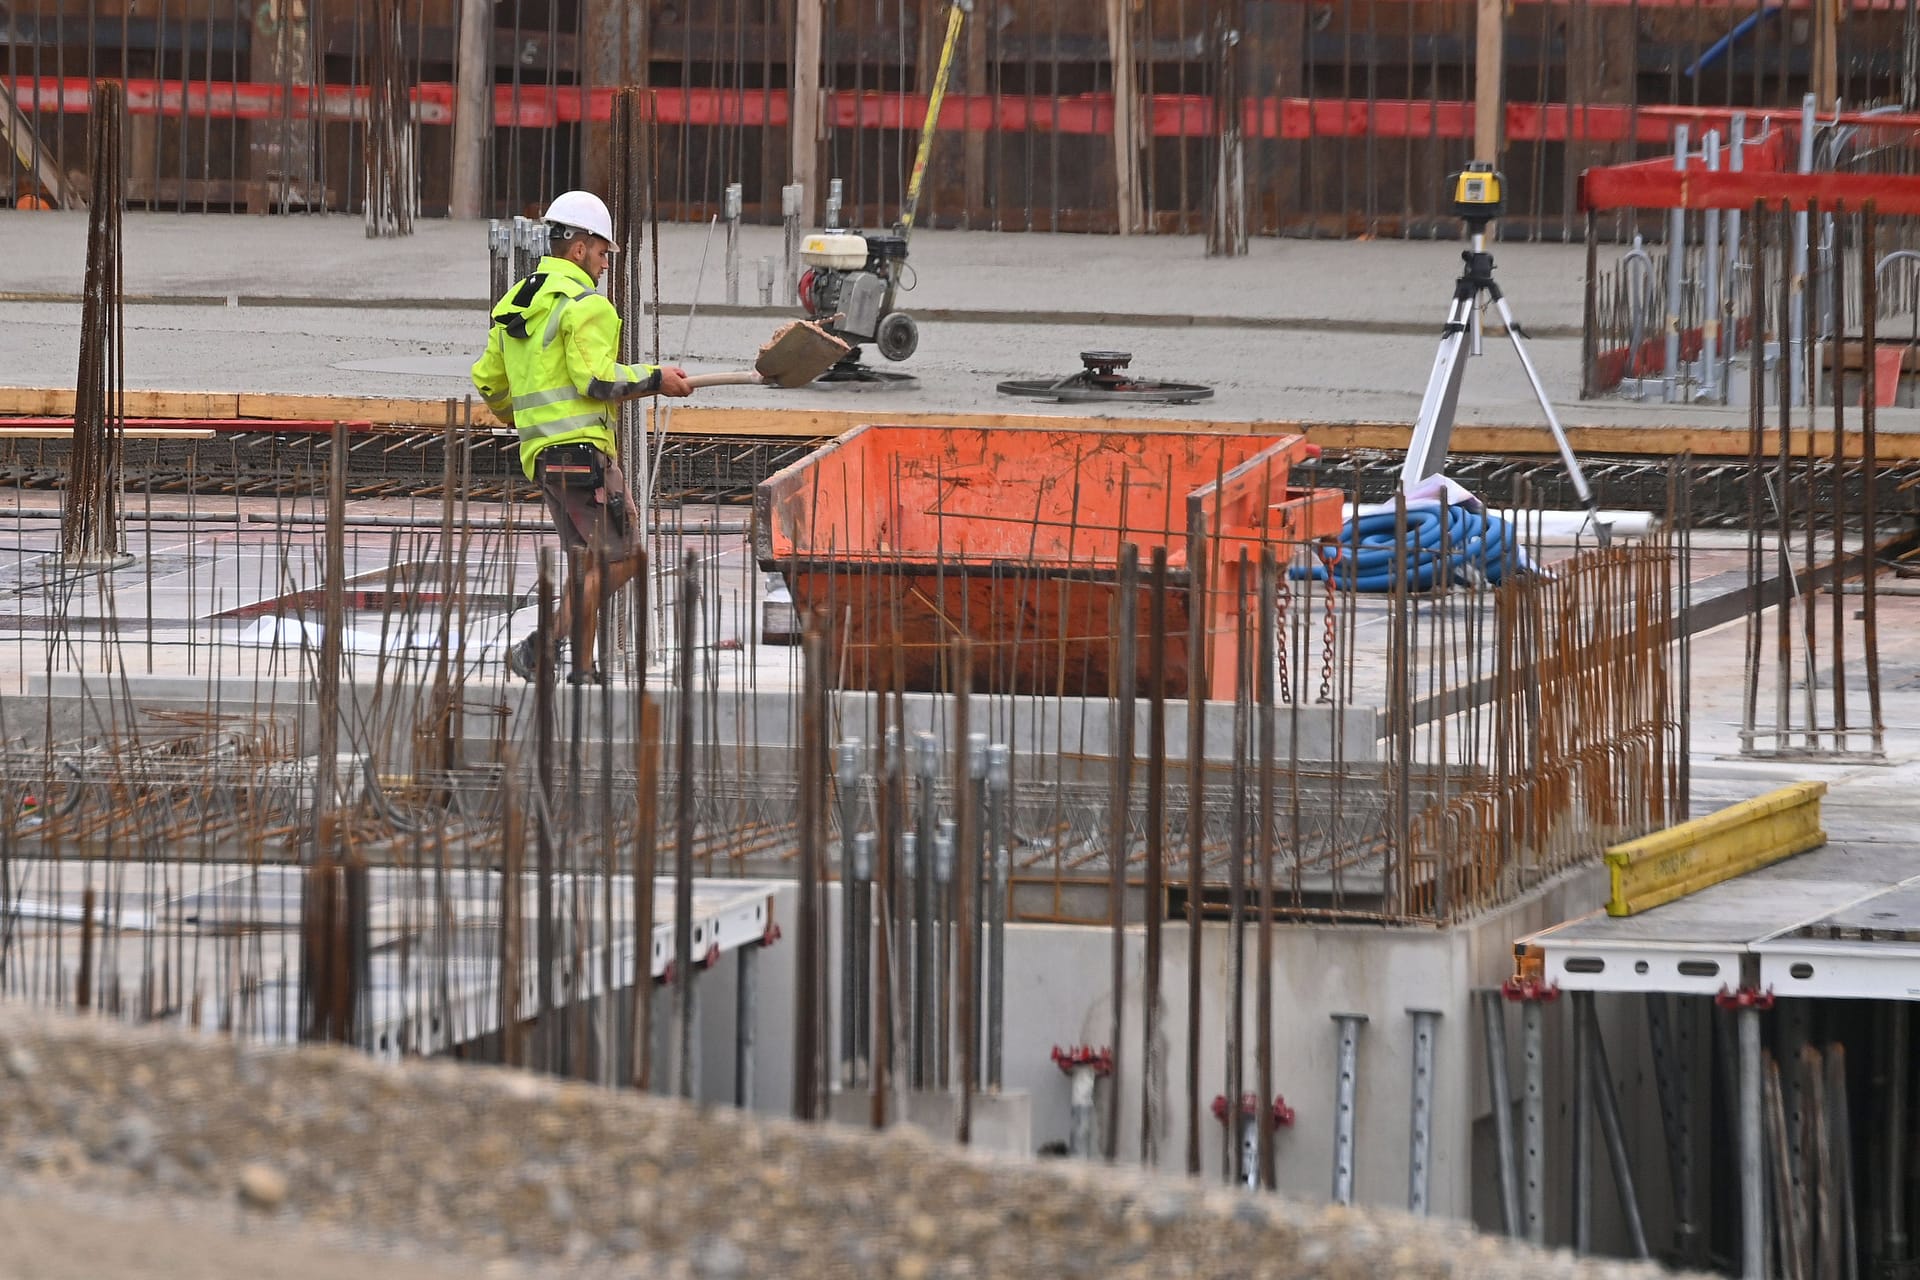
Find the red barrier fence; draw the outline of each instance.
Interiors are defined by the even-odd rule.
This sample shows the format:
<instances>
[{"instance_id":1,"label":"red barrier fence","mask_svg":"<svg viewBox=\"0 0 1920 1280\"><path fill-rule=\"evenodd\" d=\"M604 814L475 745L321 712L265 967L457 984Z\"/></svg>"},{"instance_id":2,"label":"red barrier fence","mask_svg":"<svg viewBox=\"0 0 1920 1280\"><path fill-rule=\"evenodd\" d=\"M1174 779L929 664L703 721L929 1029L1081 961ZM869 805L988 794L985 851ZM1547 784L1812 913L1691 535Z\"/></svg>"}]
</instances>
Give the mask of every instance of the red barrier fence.
<instances>
[{"instance_id":1,"label":"red barrier fence","mask_svg":"<svg viewBox=\"0 0 1920 1280\"><path fill-rule=\"evenodd\" d=\"M1474 135L1474 103L1419 100L1265 97L1244 102L1243 130L1248 138L1293 142L1321 139L1468 139ZM365 86L318 86L133 79L125 80L130 114L260 121L295 120L364 121L370 90ZM1800 111L1699 107L1509 103L1505 108L1505 135L1510 142L1668 143L1676 126L1727 131L1735 114L1745 115L1750 127L1801 122ZM941 132L1050 133L1103 136L1112 134L1113 95L1086 94L1063 98L1005 95L948 95L938 118ZM657 118L662 125L786 127L789 115L785 93L670 87L656 92ZM494 124L503 128L542 128L609 119L613 90L504 84L493 90ZM826 121L835 128L920 129L929 99L923 94L834 91L827 94ZM1209 137L1216 133L1214 102L1201 95L1155 94L1139 99L1146 134L1163 138ZM10 89L21 110L86 114L93 102L89 80L15 77ZM450 127L455 117L454 85L425 82L411 91L418 123ZM1920 115L1841 116L1842 122L1920 131ZM1632 204L1603 193L1602 209ZM1674 177L1669 161L1615 167L1623 171L1665 164Z\"/></svg>"}]
</instances>

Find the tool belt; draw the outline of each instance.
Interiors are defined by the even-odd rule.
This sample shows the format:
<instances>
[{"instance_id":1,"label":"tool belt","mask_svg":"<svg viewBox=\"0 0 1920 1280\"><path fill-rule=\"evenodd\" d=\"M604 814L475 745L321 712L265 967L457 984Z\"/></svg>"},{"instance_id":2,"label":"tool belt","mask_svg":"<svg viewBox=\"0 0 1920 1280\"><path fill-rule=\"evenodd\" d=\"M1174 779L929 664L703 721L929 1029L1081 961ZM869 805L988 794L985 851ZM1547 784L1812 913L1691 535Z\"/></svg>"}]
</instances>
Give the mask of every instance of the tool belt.
<instances>
[{"instance_id":1,"label":"tool belt","mask_svg":"<svg viewBox=\"0 0 1920 1280\"><path fill-rule=\"evenodd\" d=\"M605 481L603 456L598 449L586 444L553 445L538 455L542 476L566 488L600 489Z\"/></svg>"}]
</instances>

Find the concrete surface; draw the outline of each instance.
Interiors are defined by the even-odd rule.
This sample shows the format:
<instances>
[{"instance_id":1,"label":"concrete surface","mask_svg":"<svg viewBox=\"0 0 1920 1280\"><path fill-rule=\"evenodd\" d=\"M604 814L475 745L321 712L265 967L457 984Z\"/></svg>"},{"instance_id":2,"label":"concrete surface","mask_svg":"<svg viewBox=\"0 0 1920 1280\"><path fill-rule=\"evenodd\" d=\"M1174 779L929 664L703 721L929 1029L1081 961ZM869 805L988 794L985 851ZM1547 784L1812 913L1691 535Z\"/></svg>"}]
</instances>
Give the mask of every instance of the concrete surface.
<instances>
[{"instance_id":1,"label":"concrete surface","mask_svg":"<svg viewBox=\"0 0 1920 1280\"><path fill-rule=\"evenodd\" d=\"M225 1041L0 1009L0 1061L8 1104L0 1113L0 1167L12 1171L0 1202L18 1205L23 1190L233 1213L274 1237L289 1260L306 1246L285 1225L335 1230L440 1254L444 1264L514 1261L549 1274L693 1277L832 1275L916 1277L1004 1275L1585 1278L1652 1278L1655 1268L1533 1252L1452 1224L1227 1193L1193 1183L1075 1162L1027 1163L955 1150L903 1131L874 1137L568 1085L511 1072L432 1063L386 1068L350 1053L320 1049L262 1052Z\"/></svg>"},{"instance_id":2,"label":"concrete surface","mask_svg":"<svg viewBox=\"0 0 1920 1280\"><path fill-rule=\"evenodd\" d=\"M896 369L919 379L916 389L704 389L694 404L742 408L856 409L865 412L1033 413L1167 418L1410 421L1417 410L1459 265L1458 242L1256 240L1244 259L1206 259L1198 239L937 231L915 235L908 309L924 317L919 353ZM468 394L464 369L484 344L487 267L484 225L428 221L407 241L368 241L357 218L134 215L127 217L127 291L176 303L128 307L127 384L130 388L438 398ZM82 215L0 211L0 243L36 246L11 256L9 327L0 337L0 381L10 386L71 387L75 381L85 229ZM1577 400L1584 249L1578 245L1498 245L1498 270L1558 409L1569 423L1626 426L1680 422L1744 427L1745 411ZM662 227L660 351L694 371L744 367L771 329L795 309L724 308L724 236L689 225ZM997 394L999 380L1069 374L1089 348L1132 350L1137 376L1212 385L1216 396L1193 406L1059 406ZM1469 371L1459 421L1532 425L1542 416L1510 347L1496 336ZM781 252L778 228L743 228L743 303L755 304L752 258ZM1913 429L1920 411L1882 411L1883 430Z\"/></svg>"}]
</instances>

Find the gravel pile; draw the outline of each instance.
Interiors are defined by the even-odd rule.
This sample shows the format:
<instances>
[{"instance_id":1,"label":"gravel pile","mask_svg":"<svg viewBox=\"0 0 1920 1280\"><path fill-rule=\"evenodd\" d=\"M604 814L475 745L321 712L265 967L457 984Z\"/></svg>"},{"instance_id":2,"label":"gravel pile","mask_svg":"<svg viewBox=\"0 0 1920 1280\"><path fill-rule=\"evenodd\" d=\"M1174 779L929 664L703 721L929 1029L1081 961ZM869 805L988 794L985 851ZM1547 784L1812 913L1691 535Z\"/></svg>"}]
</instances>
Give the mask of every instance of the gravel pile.
<instances>
[{"instance_id":1,"label":"gravel pile","mask_svg":"<svg viewBox=\"0 0 1920 1280\"><path fill-rule=\"evenodd\" d=\"M102 1197L223 1206L250 1223L344 1232L358 1239L472 1259L527 1264L551 1274L685 1277L707 1280L770 1276L951 1277L1018 1276L1510 1277L1544 1280L1654 1277L1658 1269L1535 1253L1451 1224L1239 1194L1142 1172L1062 1162L1020 1162L969 1153L903 1130L882 1135L800 1125L551 1081L502 1069L418 1062L395 1068L337 1049L252 1049L219 1039L0 1007L0 1187L43 1199Z\"/></svg>"}]
</instances>

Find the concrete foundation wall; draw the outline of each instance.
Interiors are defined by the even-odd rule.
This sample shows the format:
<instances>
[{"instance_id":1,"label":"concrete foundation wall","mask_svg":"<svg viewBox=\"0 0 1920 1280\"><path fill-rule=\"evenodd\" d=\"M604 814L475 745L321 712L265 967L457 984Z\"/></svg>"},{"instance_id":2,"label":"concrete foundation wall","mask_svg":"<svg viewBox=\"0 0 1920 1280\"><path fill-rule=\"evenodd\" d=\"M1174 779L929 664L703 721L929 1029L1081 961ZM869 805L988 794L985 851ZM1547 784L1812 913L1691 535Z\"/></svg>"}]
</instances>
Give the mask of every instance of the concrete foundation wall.
<instances>
[{"instance_id":1,"label":"concrete foundation wall","mask_svg":"<svg viewBox=\"0 0 1920 1280\"><path fill-rule=\"evenodd\" d=\"M1277 924L1274 933L1274 1081L1297 1117L1276 1139L1280 1191L1319 1202L1331 1197L1336 1038L1334 1011L1367 1014L1359 1045L1356 1117L1356 1203L1403 1209L1407 1206L1413 1024L1409 1008L1438 1010L1430 1202L1433 1213L1500 1230L1499 1193L1478 989L1496 986L1512 973L1512 939L1592 908L1604 895L1604 872L1594 867L1565 875L1499 911L1452 929ZM1034 1145L1066 1140L1069 1121L1068 1081L1049 1057L1054 1045L1109 1044L1110 932L1079 926L1009 925L1005 1084L1028 1096ZM1637 1002L1603 1000L1597 1003L1649 1238L1658 1250L1671 1228L1667 1168L1643 1019ZM1163 930L1159 1167L1185 1170L1187 926L1171 921ZM1225 1020L1229 996L1230 934L1223 922L1202 925L1200 1101L1202 1177L1221 1180L1224 1132L1209 1107L1226 1089ZM790 1109L794 948L785 942L760 955L755 1066L759 1109L781 1114ZM1554 1244L1571 1241L1570 1006L1565 999L1547 1004L1547 1239ZM1144 929L1132 927L1126 941L1127 992L1119 1070L1121 1163L1140 1160ZM704 1100L731 1102L736 960L731 955L702 977ZM1592 1139L1596 1248L1624 1256L1628 1244L1597 1126ZM1254 1054L1257 933L1248 928L1244 1090L1258 1088ZM1505 1008L1517 1135L1522 1071L1519 1013ZM838 992L839 886L829 886L834 988Z\"/></svg>"},{"instance_id":2,"label":"concrete foundation wall","mask_svg":"<svg viewBox=\"0 0 1920 1280\"><path fill-rule=\"evenodd\" d=\"M899 1133L875 1137L827 1125L799 1126L492 1069L414 1062L395 1068L343 1050L260 1051L222 1038L0 1008L0 1204L19 1195L57 1204L155 1206L208 1216L275 1239L294 1275L301 1228L330 1228L364 1240L472 1260L471 1274L598 1276L1010 1275L1372 1277L1496 1280L1651 1280L1658 1272L1544 1254L1400 1214L1325 1211L1290 1198L1245 1196L1123 1169L986 1157ZM194 1275L243 1274L198 1258Z\"/></svg>"}]
</instances>

